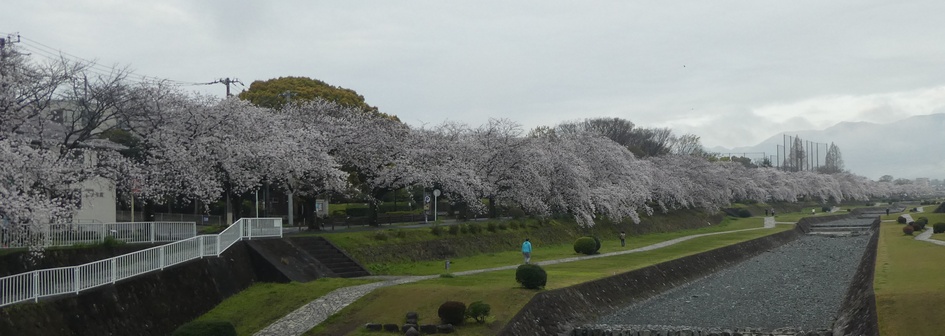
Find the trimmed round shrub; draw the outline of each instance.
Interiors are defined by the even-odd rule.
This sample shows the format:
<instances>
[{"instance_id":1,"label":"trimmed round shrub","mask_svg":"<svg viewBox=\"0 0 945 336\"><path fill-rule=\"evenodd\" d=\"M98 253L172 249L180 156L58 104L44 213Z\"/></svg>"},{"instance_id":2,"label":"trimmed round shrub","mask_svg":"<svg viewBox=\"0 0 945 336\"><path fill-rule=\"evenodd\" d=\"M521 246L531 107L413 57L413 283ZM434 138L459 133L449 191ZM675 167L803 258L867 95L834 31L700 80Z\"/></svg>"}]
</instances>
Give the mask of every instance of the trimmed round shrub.
<instances>
[{"instance_id":1,"label":"trimmed round shrub","mask_svg":"<svg viewBox=\"0 0 945 336\"><path fill-rule=\"evenodd\" d=\"M438 310L438 315L443 323L455 325L461 325L465 317L466 310L466 306L464 303L456 301L449 301L442 303Z\"/></svg>"},{"instance_id":2,"label":"trimmed round shrub","mask_svg":"<svg viewBox=\"0 0 945 336\"><path fill-rule=\"evenodd\" d=\"M906 220L907 221L905 217L901 216L900 215L897 219L897 222L901 224L906 224Z\"/></svg>"},{"instance_id":3,"label":"trimmed round shrub","mask_svg":"<svg viewBox=\"0 0 945 336\"><path fill-rule=\"evenodd\" d=\"M941 222L933 224L933 233L945 233L945 223Z\"/></svg>"},{"instance_id":4,"label":"trimmed round shrub","mask_svg":"<svg viewBox=\"0 0 945 336\"><path fill-rule=\"evenodd\" d=\"M822 208L822 212L826 213L830 212L831 208L832 207L824 206Z\"/></svg>"},{"instance_id":5,"label":"trimmed round shrub","mask_svg":"<svg viewBox=\"0 0 945 336\"><path fill-rule=\"evenodd\" d=\"M915 230L913 226L911 224L909 225L905 225L902 230L905 235L909 235L911 236Z\"/></svg>"},{"instance_id":6,"label":"trimmed round shrub","mask_svg":"<svg viewBox=\"0 0 945 336\"><path fill-rule=\"evenodd\" d=\"M594 238L590 237L579 237L574 243L573 247L575 252L581 254L590 255L594 254L598 251L597 242Z\"/></svg>"},{"instance_id":7,"label":"trimmed round shrub","mask_svg":"<svg viewBox=\"0 0 945 336\"><path fill-rule=\"evenodd\" d=\"M236 336L237 334L235 327L229 321L193 321L183 325L172 332L171 336L204 336L208 335L221 336Z\"/></svg>"},{"instance_id":8,"label":"trimmed round shrub","mask_svg":"<svg viewBox=\"0 0 945 336\"><path fill-rule=\"evenodd\" d=\"M750 211L748 209L744 208L741 208L737 210L737 213L738 217L745 218L751 217L752 215Z\"/></svg>"},{"instance_id":9,"label":"trimmed round shrub","mask_svg":"<svg viewBox=\"0 0 945 336\"><path fill-rule=\"evenodd\" d=\"M924 225L928 223L928 218L926 217L920 217L914 222L919 223L921 224L919 225Z\"/></svg>"},{"instance_id":10,"label":"trimmed round shrub","mask_svg":"<svg viewBox=\"0 0 945 336\"><path fill-rule=\"evenodd\" d=\"M547 281L547 274L545 270L538 265L534 264L523 264L518 267L516 271L516 281L524 287L528 289L537 289L545 286Z\"/></svg>"},{"instance_id":11,"label":"trimmed round shrub","mask_svg":"<svg viewBox=\"0 0 945 336\"><path fill-rule=\"evenodd\" d=\"M477 323L484 323L486 317L488 317L491 311L491 306L480 301L475 301L469 305L469 306L466 310L466 318L470 318L474 319Z\"/></svg>"}]
</instances>

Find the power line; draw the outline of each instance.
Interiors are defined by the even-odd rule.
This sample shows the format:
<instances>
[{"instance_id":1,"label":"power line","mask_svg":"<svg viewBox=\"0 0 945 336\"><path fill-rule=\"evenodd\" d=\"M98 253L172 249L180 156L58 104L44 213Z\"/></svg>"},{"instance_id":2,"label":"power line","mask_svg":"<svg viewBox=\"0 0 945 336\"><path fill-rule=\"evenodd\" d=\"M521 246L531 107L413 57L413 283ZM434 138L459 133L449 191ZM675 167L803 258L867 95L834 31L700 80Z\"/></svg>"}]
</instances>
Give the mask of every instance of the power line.
<instances>
[{"instance_id":1,"label":"power line","mask_svg":"<svg viewBox=\"0 0 945 336\"><path fill-rule=\"evenodd\" d=\"M35 40L17 35L17 37L22 39L20 45L26 50L44 58L54 61L59 61L66 57L73 61L85 64L88 71L101 76L107 76L114 75L117 70L115 67L104 66L93 60L86 59L47 45ZM139 82L163 82L182 86L201 85L205 85L209 83L201 83L186 81L175 80L153 76L140 75L129 71L124 74L128 80Z\"/></svg>"}]
</instances>

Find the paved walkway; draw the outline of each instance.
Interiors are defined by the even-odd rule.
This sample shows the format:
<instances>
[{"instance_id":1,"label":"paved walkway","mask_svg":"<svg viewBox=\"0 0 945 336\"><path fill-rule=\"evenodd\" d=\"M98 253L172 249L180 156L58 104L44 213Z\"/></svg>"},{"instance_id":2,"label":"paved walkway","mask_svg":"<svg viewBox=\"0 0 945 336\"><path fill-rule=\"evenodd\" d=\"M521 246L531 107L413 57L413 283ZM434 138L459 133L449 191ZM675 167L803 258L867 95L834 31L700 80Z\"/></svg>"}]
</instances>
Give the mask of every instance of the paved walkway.
<instances>
[{"instance_id":1,"label":"paved walkway","mask_svg":"<svg viewBox=\"0 0 945 336\"><path fill-rule=\"evenodd\" d=\"M394 276L374 277L386 280L379 282L337 289L301 307L253 335L257 336L267 336L300 335L313 328L335 313L377 288L390 286L438 278L439 274L426 276ZM680 243L689 240L701 237L738 232L775 228L775 222L774 217L764 217L764 227L693 235L678 238L639 248L587 256L583 256L535 262L539 265L546 265L634 253L649 251ZM516 269L519 265L511 265L491 268L458 272L452 273L456 275L465 275L504 270ZM363 279L372 277L361 277Z\"/></svg>"},{"instance_id":2,"label":"paved walkway","mask_svg":"<svg viewBox=\"0 0 945 336\"><path fill-rule=\"evenodd\" d=\"M930 238L933 233L933 232L932 228L926 228L926 230L920 234L913 239L923 241L935 244L945 246L945 241L938 240Z\"/></svg>"}]
</instances>

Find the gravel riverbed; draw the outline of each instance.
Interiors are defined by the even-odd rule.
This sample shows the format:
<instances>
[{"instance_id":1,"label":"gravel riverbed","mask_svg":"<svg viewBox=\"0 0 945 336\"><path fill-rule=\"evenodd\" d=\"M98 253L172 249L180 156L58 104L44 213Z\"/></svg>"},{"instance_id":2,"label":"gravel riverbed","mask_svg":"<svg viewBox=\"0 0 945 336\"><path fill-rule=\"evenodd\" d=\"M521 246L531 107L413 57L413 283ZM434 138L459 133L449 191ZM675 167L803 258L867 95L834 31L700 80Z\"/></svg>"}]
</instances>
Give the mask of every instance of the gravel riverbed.
<instances>
[{"instance_id":1,"label":"gravel riverbed","mask_svg":"<svg viewBox=\"0 0 945 336\"><path fill-rule=\"evenodd\" d=\"M871 236L864 234L845 237L806 236L707 277L673 289L648 300L625 308L600 320L597 324L651 326L684 326L696 328L759 328L763 329L794 328L805 330L816 330L830 327Z\"/></svg>"}]
</instances>

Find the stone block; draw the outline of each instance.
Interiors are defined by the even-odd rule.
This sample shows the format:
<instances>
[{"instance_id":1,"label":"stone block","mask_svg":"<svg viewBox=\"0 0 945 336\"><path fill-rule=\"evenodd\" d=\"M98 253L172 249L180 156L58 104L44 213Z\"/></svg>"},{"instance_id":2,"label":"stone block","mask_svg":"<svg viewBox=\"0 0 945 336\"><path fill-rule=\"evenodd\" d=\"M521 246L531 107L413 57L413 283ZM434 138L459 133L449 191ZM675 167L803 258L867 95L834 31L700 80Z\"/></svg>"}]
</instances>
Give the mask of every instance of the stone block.
<instances>
[{"instance_id":1,"label":"stone block","mask_svg":"<svg viewBox=\"0 0 945 336\"><path fill-rule=\"evenodd\" d=\"M419 329L422 333L427 334L433 334L437 333L437 325L428 324L426 325L421 325Z\"/></svg>"},{"instance_id":2,"label":"stone block","mask_svg":"<svg viewBox=\"0 0 945 336\"><path fill-rule=\"evenodd\" d=\"M410 329L415 329L415 331L418 327L417 324L414 324L408 323L401 326L401 330L404 332L406 332Z\"/></svg>"},{"instance_id":3,"label":"stone block","mask_svg":"<svg viewBox=\"0 0 945 336\"><path fill-rule=\"evenodd\" d=\"M451 324L442 324L436 326L437 333L449 334L455 332L455 327Z\"/></svg>"},{"instance_id":4,"label":"stone block","mask_svg":"<svg viewBox=\"0 0 945 336\"><path fill-rule=\"evenodd\" d=\"M397 324L387 323L389 324L384 324L383 327L384 330L390 332L396 332L400 330L399 326Z\"/></svg>"}]
</instances>

